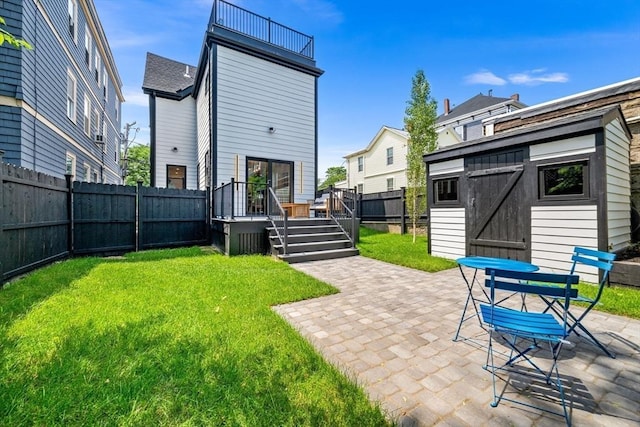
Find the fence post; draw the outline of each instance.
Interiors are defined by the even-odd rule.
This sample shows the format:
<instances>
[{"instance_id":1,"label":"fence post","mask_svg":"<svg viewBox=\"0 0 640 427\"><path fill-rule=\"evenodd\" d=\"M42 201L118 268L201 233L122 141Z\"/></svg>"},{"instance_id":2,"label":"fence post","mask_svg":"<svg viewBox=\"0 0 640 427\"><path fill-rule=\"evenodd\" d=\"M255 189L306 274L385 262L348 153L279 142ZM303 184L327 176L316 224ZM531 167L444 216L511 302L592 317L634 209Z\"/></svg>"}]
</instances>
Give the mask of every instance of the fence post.
<instances>
[{"instance_id":1,"label":"fence post","mask_svg":"<svg viewBox=\"0 0 640 427\"><path fill-rule=\"evenodd\" d=\"M401 187L401 234L405 234L406 232L406 187Z\"/></svg>"},{"instance_id":2,"label":"fence post","mask_svg":"<svg viewBox=\"0 0 640 427\"><path fill-rule=\"evenodd\" d=\"M205 213L205 225L206 229L205 233L208 244L211 244L211 213L210 211L211 207L211 203L210 199L211 195L210 187L206 185L206 190Z\"/></svg>"},{"instance_id":3,"label":"fence post","mask_svg":"<svg viewBox=\"0 0 640 427\"><path fill-rule=\"evenodd\" d=\"M68 218L67 245L67 249L69 253L69 256L72 256L74 251L74 222L73 199L73 183L72 181L73 175L69 174L65 174L66 183L67 187L67 214Z\"/></svg>"},{"instance_id":4,"label":"fence post","mask_svg":"<svg viewBox=\"0 0 640 427\"><path fill-rule=\"evenodd\" d=\"M231 217L232 221L234 219L235 211L235 178L233 177L232 176L230 180L231 184Z\"/></svg>"},{"instance_id":5,"label":"fence post","mask_svg":"<svg viewBox=\"0 0 640 427\"><path fill-rule=\"evenodd\" d=\"M4 186L2 177L4 168L3 163L3 159L4 151L0 150L0 207L4 206L3 194ZM3 216L4 209L0 209L0 247L5 248L7 246L4 241L3 233L4 221L4 214ZM0 255L0 287L2 284L2 279L4 276L3 255ZM3 250L2 252L3 254L7 251Z\"/></svg>"},{"instance_id":6,"label":"fence post","mask_svg":"<svg viewBox=\"0 0 640 427\"><path fill-rule=\"evenodd\" d=\"M141 209L142 199L142 187L143 181L138 179L137 183L136 192L135 219L135 252L139 251L142 247L142 222L140 213Z\"/></svg>"}]
</instances>

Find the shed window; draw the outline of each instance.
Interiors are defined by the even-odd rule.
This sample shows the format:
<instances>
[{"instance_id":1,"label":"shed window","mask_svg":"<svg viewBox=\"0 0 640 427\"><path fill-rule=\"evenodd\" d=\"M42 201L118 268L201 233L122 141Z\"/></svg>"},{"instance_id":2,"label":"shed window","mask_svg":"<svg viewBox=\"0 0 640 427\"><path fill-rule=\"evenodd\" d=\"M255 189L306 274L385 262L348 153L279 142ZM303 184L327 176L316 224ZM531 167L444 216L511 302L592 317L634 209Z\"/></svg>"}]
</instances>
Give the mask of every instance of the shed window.
<instances>
[{"instance_id":1,"label":"shed window","mask_svg":"<svg viewBox=\"0 0 640 427\"><path fill-rule=\"evenodd\" d=\"M444 179L434 180L434 199L436 204L441 203L449 203L458 201L458 178L448 178Z\"/></svg>"},{"instance_id":2,"label":"shed window","mask_svg":"<svg viewBox=\"0 0 640 427\"><path fill-rule=\"evenodd\" d=\"M540 199L572 199L588 197L588 160L575 162L540 166L538 169L539 175L539 191Z\"/></svg>"}]
</instances>

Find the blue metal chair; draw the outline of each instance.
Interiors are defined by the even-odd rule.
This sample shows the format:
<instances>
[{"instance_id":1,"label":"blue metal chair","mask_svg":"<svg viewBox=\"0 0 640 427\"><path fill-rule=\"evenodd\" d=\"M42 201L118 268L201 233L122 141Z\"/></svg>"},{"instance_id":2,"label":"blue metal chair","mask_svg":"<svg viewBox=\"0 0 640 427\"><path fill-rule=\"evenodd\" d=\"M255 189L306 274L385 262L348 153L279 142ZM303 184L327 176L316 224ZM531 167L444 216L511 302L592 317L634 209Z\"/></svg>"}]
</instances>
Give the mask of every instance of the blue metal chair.
<instances>
[{"instance_id":1,"label":"blue metal chair","mask_svg":"<svg viewBox=\"0 0 640 427\"><path fill-rule=\"evenodd\" d=\"M490 406L495 407L503 400L548 412L564 417L568 426L571 424L557 362L563 343L567 342L567 314L571 298L577 297L577 290L571 286L578 283L579 277L575 275L562 275L546 273L505 271L487 267L485 284L490 290L490 304L480 304L482 320L489 332L489 343L485 368L492 373L494 399ZM543 375L546 385L554 386L559 393L562 409L562 413L540 406L535 406L527 402L506 397L504 388L499 394L496 387L496 378L501 371L527 376L535 380ZM500 300L495 291L506 291L555 298L562 302L563 314L560 322L552 313L524 311L498 306ZM495 364L494 343L496 336L500 336L510 350L507 361L499 366ZM538 353L551 359L551 367L546 370L539 367L533 359ZM534 370L525 370L515 362L526 361ZM542 350L543 343L547 343L549 354Z\"/></svg>"},{"instance_id":2,"label":"blue metal chair","mask_svg":"<svg viewBox=\"0 0 640 427\"><path fill-rule=\"evenodd\" d=\"M580 264L596 267L602 272L596 296L592 298L580 294L576 297L572 298L572 302L581 302L587 304L587 308L577 316L568 311L568 326L567 335L574 331L580 337L580 331L586 335L591 343L597 346L605 352L610 358L615 358L615 354L610 351L584 326L583 321L589 312L598 304L608 280L609 273L613 267L613 262L616 256L615 254L596 250L579 247L575 247L572 257L573 263L569 274L575 274L576 268ZM542 297L548 306L547 311L551 309L558 315L562 315L562 302L556 298L548 298Z\"/></svg>"}]
</instances>

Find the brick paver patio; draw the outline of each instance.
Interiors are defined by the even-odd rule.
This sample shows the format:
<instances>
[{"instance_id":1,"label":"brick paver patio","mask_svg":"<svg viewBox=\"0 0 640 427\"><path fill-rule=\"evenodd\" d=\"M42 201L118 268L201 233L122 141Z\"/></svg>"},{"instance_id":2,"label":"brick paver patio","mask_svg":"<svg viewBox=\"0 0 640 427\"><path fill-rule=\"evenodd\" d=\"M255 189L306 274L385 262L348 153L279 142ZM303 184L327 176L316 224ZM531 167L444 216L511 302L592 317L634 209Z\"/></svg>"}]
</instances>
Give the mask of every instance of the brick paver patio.
<instances>
[{"instance_id":1,"label":"brick paver patio","mask_svg":"<svg viewBox=\"0 0 640 427\"><path fill-rule=\"evenodd\" d=\"M482 368L487 351L470 341L452 341L466 296L466 290L458 269L431 274L358 256L343 259L293 264L295 268L337 287L342 292L330 296L279 306L274 308L319 350L325 358L364 387L372 399L379 402L392 419L404 426L454 425L509 425L526 426L563 425L562 417L502 401L497 408L492 408L491 374ZM572 345L564 348L560 362L560 373L570 384L573 426L636 426L640 424L640 321L593 311L585 322L599 339L617 354L617 359L611 359L579 337L571 336ZM482 344L487 335L474 320L463 325L462 334ZM549 408L560 411L560 406L550 402Z\"/></svg>"}]
</instances>

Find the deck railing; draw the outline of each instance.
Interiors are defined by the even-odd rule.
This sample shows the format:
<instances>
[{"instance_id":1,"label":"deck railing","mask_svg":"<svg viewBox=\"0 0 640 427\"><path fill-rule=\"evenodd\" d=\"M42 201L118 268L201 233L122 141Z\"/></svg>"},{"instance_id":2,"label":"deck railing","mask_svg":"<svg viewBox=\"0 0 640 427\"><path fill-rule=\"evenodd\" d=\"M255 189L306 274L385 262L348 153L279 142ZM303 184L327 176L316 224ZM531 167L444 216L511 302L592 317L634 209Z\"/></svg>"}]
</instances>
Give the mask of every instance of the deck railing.
<instances>
[{"instance_id":1,"label":"deck railing","mask_svg":"<svg viewBox=\"0 0 640 427\"><path fill-rule=\"evenodd\" d=\"M340 226L343 231L348 235L353 247L356 247L358 233L357 226L357 193L349 189L337 189L332 186L329 189L327 217L333 219L336 224Z\"/></svg>"},{"instance_id":2,"label":"deck railing","mask_svg":"<svg viewBox=\"0 0 640 427\"><path fill-rule=\"evenodd\" d=\"M313 37L302 33L247 10L223 0L215 0L213 6L209 24L209 28L216 26L228 29L253 38L282 48L310 59L314 59L314 41Z\"/></svg>"},{"instance_id":3,"label":"deck railing","mask_svg":"<svg viewBox=\"0 0 640 427\"><path fill-rule=\"evenodd\" d=\"M288 232L288 213L282 206L276 194L271 186L269 184L267 194L267 208L268 216L274 228L277 237L283 249L282 254L286 256L288 248L287 240Z\"/></svg>"}]
</instances>

